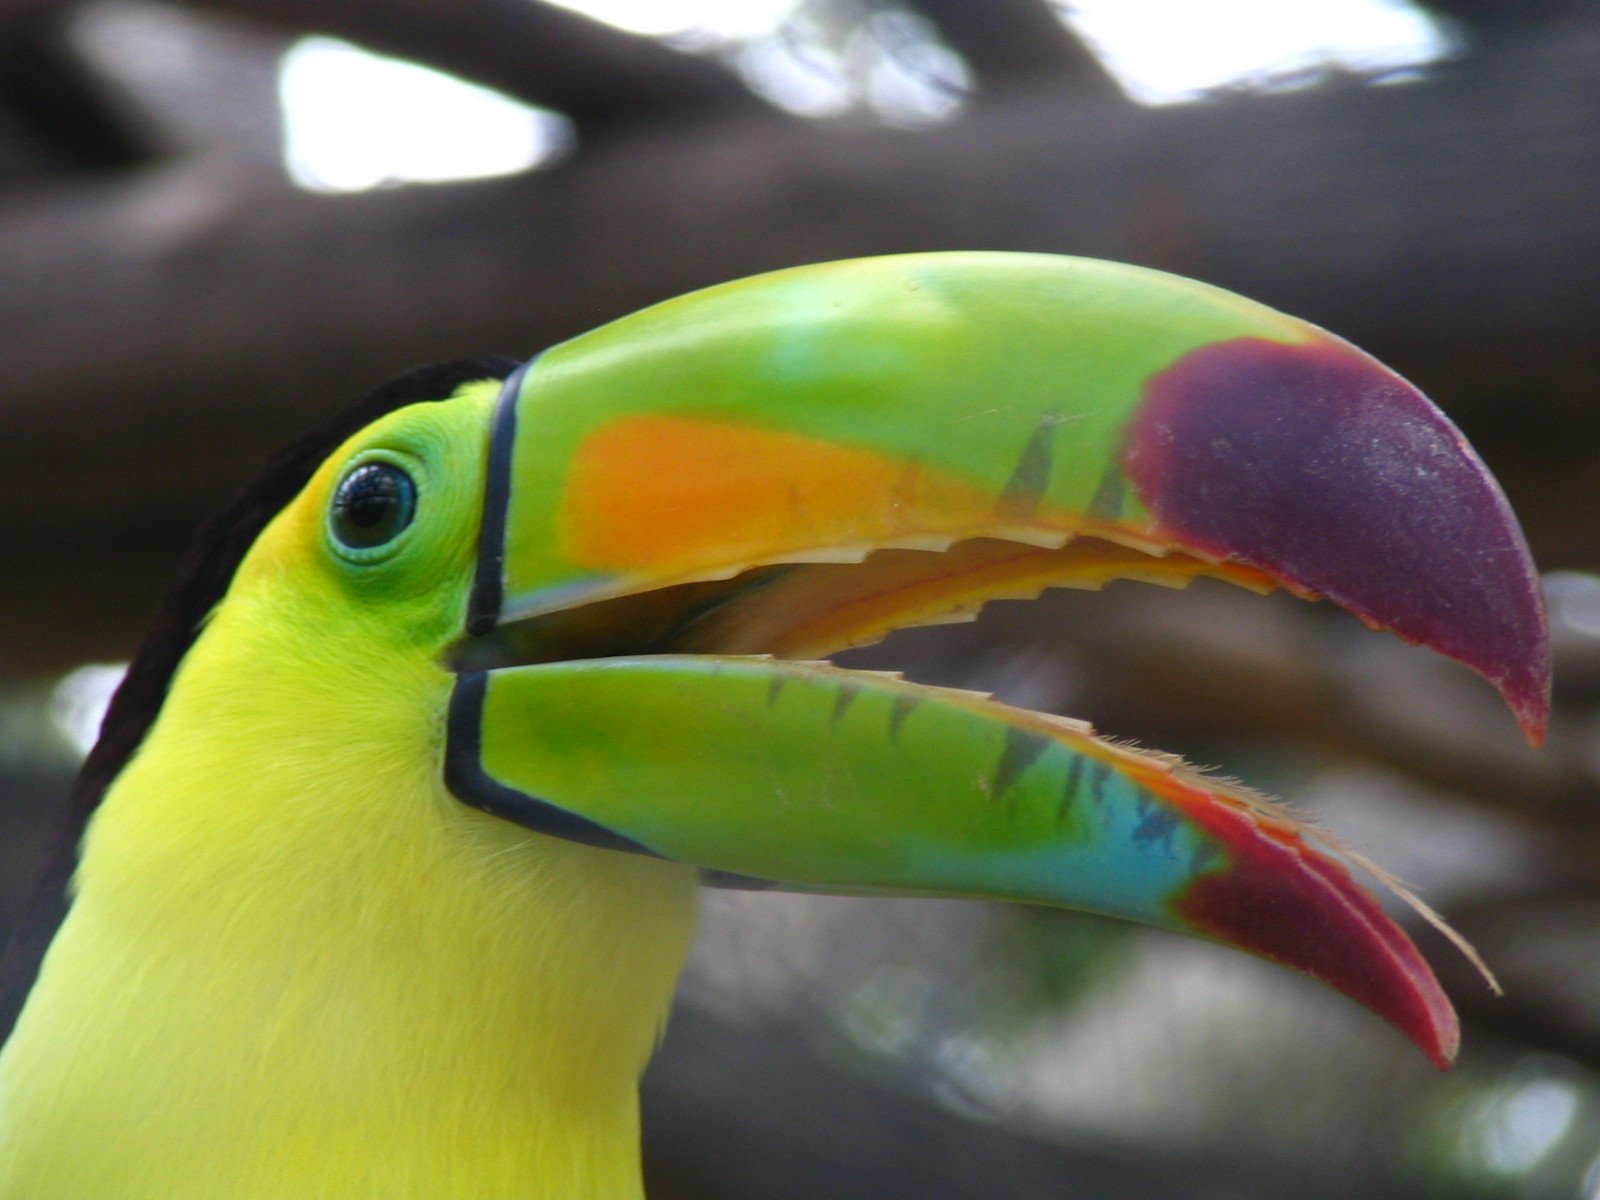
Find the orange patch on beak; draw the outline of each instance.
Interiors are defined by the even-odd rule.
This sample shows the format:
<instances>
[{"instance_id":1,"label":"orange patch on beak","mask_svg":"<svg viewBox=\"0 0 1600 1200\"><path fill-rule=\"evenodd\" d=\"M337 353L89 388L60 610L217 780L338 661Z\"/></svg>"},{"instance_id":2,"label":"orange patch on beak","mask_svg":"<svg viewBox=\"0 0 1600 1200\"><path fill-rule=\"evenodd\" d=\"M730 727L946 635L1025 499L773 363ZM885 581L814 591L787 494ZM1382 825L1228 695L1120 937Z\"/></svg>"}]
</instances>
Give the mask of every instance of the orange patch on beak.
<instances>
[{"instance_id":1,"label":"orange patch on beak","mask_svg":"<svg viewBox=\"0 0 1600 1200\"><path fill-rule=\"evenodd\" d=\"M918 537L958 537L993 528L995 498L966 483L908 461L894 461L865 450L786 432L703 419L643 416L614 421L596 431L580 447L574 459L561 518L564 549L573 561L593 570L664 571L676 576L730 564L773 561L788 553L833 548L865 548Z\"/></svg>"}]
</instances>

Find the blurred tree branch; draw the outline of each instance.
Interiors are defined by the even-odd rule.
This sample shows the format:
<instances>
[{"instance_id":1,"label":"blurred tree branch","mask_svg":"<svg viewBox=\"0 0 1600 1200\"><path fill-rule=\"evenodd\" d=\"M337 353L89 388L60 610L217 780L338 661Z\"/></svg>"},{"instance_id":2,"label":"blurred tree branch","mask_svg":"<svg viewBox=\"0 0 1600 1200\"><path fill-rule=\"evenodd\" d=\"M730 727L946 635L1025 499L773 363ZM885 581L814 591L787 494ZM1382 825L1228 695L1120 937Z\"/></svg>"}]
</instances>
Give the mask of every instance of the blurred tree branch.
<instances>
[{"instance_id":1,"label":"blurred tree branch","mask_svg":"<svg viewBox=\"0 0 1600 1200\"><path fill-rule=\"evenodd\" d=\"M726 115L766 113L778 117L714 58L678 52L651 38L629 34L569 10L531 0L508 3L464 3L459 0L191 0L195 10L229 13L286 32L331 34L376 51L417 61L568 115L583 132L590 135L626 124L654 122L704 110Z\"/></svg>"},{"instance_id":2,"label":"blurred tree branch","mask_svg":"<svg viewBox=\"0 0 1600 1200\"><path fill-rule=\"evenodd\" d=\"M1177 731L1191 740L1225 737L1243 730L1272 743L1307 745L1326 757L1363 759L1560 836L1563 852L1586 864L1591 880L1600 884L1600 776L1583 751L1585 732L1556 723L1544 751L1530 749L1487 685L1427 654L1359 653L1350 642L1361 633L1342 624L1334 631L1293 601L1269 615L1251 596L1213 587L1171 606L1162 595L1125 587L1116 606L1072 604L1070 618L1048 611L1073 597L1045 597L1044 608L1007 613L990 627L990 640L1005 639L1006 617L1019 623L1017 651L1040 646L1040 629L1053 630L1047 642L1070 652L1083 678L1082 704L1121 731L1137 732L1156 741Z\"/></svg>"},{"instance_id":3,"label":"blurred tree branch","mask_svg":"<svg viewBox=\"0 0 1600 1200\"><path fill-rule=\"evenodd\" d=\"M627 124L677 117L694 110L713 109L724 115L776 114L712 57L677 52L652 38L633 35L571 11L537 1L485 2L454 0L189 0L192 10L229 14L286 34L324 33L357 42L373 50L421 62L532 103L563 111L590 134ZM0 28L41 19L64 22L81 4L66 0L0 0Z\"/></svg>"},{"instance_id":4,"label":"blurred tree branch","mask_svg":"<svg viewBox=\"0 0 1600 1200\"><path fill-rule=\"evenodd\" d=\"M1546 1051L1600 1070L1600 1026L1592 1004L1594 977L1592 948L1600 920L1594 906L1594 880L1532 880L1537 885L1510 892L1497 890L1452 908L1452 920L1494 967L1505 993L1494 996L1460 955L1442 955L1435 959L1437 969L1464 1021L1511 1044Z\"/></svg>"},{"instance_id":5,"label":"blurred tree branch","mask_svg":"<svg viewBox=\"0 0 1600 1200\"><path fill-rule=\"evenodd\" d=\"M913 6L936 26L946 41L963 55L978 80L980 96L989 93L1001 96L1013 88L1026 85L1053 85L1091 100L1110 101L1122 98L1121 90L1098 59L1052 10L1049 0L987 0L979 5L966 0L913 0Z\"/></svg>"},{"instance_id":6,"label":"blurred tree branch","mask_svg":"<svg viewBox=\"0 0 1600 1200\"><path fill-rule=\"evenodd\" d=\"M1581 16L1588 5L1586 0L1427 0L1425 7L1436 14L1459 23L1478 42L1497 42L1521 37L1538 32L1550 24Z\"/></svg>"},{"instance_id":7,"label":"blurred tree branch","mask_svg":"<svg viewBox=\"0 0 1600 1200\"><path fill-rule=\"evenodd\" d=\"M129 167L155 162L164 148L158 135L131 110L127 100L88 66L69 44L62 11L38 9L0 18L0 109L13 135L26 140L29 153L0 158L0 179L4 178L8 164L17 175L62 174Z\"/></svg>"},{"instance_id":8,"label":"blurred tree branch","mask_svg":"<svg viewBox=\"0 0 1600 1200\"><path fill-rule=\"evenodd\" d=\"M901 1092L830 1066L797 1028L777 1022L734 1024L680 1003L643 1088L645 1162L650 1195L661 1200L812 1200L899 1200L908 1196L963 1200L1091 1196L1103 1200L1208 1200L1219 1195L1256 1200L1292 1195L1304 1200L1381 1199L1398 1195L1372 1163L1331 1172L1311 1164L1267 1163L1258 1159L1172 1153L1156 1156L1053 1144L1013 1129L949 1112L909 1090Z\"/></svg>"},{"instance_id":9,"label":"blurred tree branch","mask_svg":"<svg viewBox=\"0 0 1600 1200\"><path fill-rule=\"evenodd\" d=\"M0 469L9 483L0 554L58 557L57 546L93 530L116 552L153 537L159 556L273 443L408 364L491 349L523 354L647 302L751 271L854 254L959 246L1072 251L1169 267L1238 289L1320 322L1384 355L1463 413L1477 398L1515 396L1518 430L1556 409L1594 423L1586 382L1600 379L1600 181L1591 147L1600 125L1600 88L1593 86L1599 23L1584 41L1568 34L1414 87L1346 89L1164 109L1081 103L1045 88L919 134L800 121L734 120L622 133L549 171L497 181L327 197L296 192L274 175L211 159L121 183L59 188L9 205L0 224L0 321L12 336L0 373ZM1579 459L1562 475L1549 470L1571 438L1546 437L1516 499L1536 542L1600 500L1600 483ZM7 597L35 659L76 655L73 631L42 598L68 591L58 576L33 595Z\"/></svg>"},{"instance_id":10,"label":"blurred tree branch","mask_svg":"<svg viewBox=\"0 0 1600 1200\"><path fill-rule=\"evenodd\" d=\"M918 679L954 686L997 686L990 663L1009 664L1027 691L1012 702L1092 719L1104 732L1165 747L1236 741L1243 730L1259 744L1301 748L1329 761L1365 761L1399 774L1428 790L1510 818L1548 838L1545 844L1568 886L1600 887L1600 778L1586 750L1587 731L1557 716L1546 749L1529 748L1491 690L1467 672L1424 653L1402 654L1374 639L1372 655L1359 653L1361 632L1295 600L1274 605L1222 585L1201 586L1180 599L1139 585L1118 583L1115 603L1058 590L1025 605L993 605L980 627L902 631L891 644L853 652L850 664L888 670L918 664Z\"/></svg>"}]
</instances>

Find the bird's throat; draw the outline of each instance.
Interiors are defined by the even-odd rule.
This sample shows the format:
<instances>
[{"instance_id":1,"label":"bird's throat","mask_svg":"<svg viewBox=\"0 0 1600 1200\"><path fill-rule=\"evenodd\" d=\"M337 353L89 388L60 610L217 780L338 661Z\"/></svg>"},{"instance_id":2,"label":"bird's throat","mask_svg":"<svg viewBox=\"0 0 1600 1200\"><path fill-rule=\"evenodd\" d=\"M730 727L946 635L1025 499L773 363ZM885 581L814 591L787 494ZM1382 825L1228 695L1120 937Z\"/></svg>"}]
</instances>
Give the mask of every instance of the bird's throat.
<instances>
[{"instance_id":1,"label":"bird's throat","mask_svg":"<svg viewBox=\"0 0 1600 1200\"><path fill-rule=\"evenodd\" d=\"M217 718L218 698L178 690L141 752L110 791L85 845L76 900L0 1064L0 1197L215 1197L221 1200L290 1197L625 1197L639 1195L636 1082L658 1034L692 927L695 881L687 867L545 839L463 808L443 791L431 750L412 759L389 748L432 746L425 729L373 729L373 722L434 719L387 708L300 723L296 734Z\"/></svg>"}]
</instances>

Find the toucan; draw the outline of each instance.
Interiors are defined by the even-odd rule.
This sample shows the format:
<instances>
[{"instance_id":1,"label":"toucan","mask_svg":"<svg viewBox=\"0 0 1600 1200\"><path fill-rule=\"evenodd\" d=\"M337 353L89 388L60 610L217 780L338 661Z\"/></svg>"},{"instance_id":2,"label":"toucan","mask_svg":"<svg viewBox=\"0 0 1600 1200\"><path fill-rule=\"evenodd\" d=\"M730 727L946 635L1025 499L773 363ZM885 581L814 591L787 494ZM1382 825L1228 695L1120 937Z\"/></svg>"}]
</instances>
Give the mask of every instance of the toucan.
<instances>
[{"instance_id":1,"label":"toucan","mask_svg":"<svg viewBox=\"0 0 1600 1200\"><path fill-rule=\"evenodd\" d=\"M0 1054L0 1200L623 1199L640 1196L637 1082L662 1028L704 885L863 894L985 897L1086 910L1217 940L1314 975L1387 1019L1442 1067L1456 1054L1458 1022L1429 965L1333 842L1243 786L1055 716L827 661L901 626L957 619L993 599L1126 578L1178 585L1200 576L1321 599L1473 668L1497 688L1531 740L1543 736L1550 694L1547 620L1526 542L1500 489L1450 420L1404 380L1333 334L1211 286L1130 266L1049 254L923 253L807 266L728 283L656 305L551 348L525 363L482 357L424 369L379 390L276 458L204 531L115 698L71 797L65 833L4 968L15 1023Z\"/></svg>"}]
</instances>

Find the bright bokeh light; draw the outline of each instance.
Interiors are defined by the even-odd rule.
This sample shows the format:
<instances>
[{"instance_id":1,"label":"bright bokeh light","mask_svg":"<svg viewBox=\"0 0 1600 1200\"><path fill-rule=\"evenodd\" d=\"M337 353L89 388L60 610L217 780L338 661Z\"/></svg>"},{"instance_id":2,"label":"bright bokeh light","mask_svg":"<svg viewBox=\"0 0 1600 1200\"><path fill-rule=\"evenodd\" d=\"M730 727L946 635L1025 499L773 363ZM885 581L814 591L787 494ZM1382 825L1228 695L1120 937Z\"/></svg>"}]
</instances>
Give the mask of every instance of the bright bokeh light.
<instances>
[{"instance_id":1,"label":"bright bokeh light","mask_svg":"<svg viewBox=\"0 0 1600 1200\"><path fill-rule=\"evenodd\" d=\"M553 0L557 4L630 32L663 37L707 37L720 41L744 41L772 34L778 30L799 5L799 0Z\"/></svg>"},{"instance_id":2,"label":"bright bokeh light","mask_svg":"<svg viewBox=\"0 0 1600 1200\"><path fill-rule=\"evenodd\" d=\"M904 11L884 10L831 38L802 22L780 34L756 38L736 48L728 57L756 93L784 110L809 118L833 117L852 112L867 113L886 124L913 127L934 124L956 115L972 85L964 61L939 39L937 28L920 16Z\"/></svg>"},{"instance_id":3,"label":"bright bokeh light","mask_svg":"<svg viewBox=\"0 0 1600 1200\"><path fill-rule=\"evenodd\" d=\"M94 664L77 668L63 677L53 689L50 704L50 715L53 726L82 754L86 754L98 737L100 725L113 694L126 673L127 664Z\"/></svg>"},{"instance_id":4,"label":"bright bokeh light","mask_svg":"<svg viewBox=\"0 0 1600 1200\"><path fill-rule=\"evenodd\" d=\"M1478 1109L1462 1127L1463 1151L1468 1162L1502 1177L1515 1178L1525 1174L1546 1158L1570 1131L1582 1105L1583 1094L1573 1082L1556 1078L1533 1078L1513 1083L1486 1096Z\"/></svg>"},{"instance_id":5,"label":"bright bokeh light","mask_svg":"<svg viewBox=\"0 0 1600 1200\"><path fill-rule=\"evenodd\" d=\"M286 166L295 183L316 191L357 191L395 183L446 181L509 174L540 164L563 150L570 136L563 118L428 68L371 53L336 39L313 37L298 41L284 56L279 78Z\"/></svg>"},{"instance_id":6,"label":"bright bokeh light","mask_svg":"<svg viewBox=\"0 0 1600 1200\"><path fill-rule=\"evenodd\" d=\"M1064 18L1092 48L1133 98L1149 105L1191 101L1220 89L1284 87L1309 84L1337 70L1378 77L1415 70L1449 55L1451 42L1431 16L1402 0L1230 0L1056 0Z\"/></svg>"},{"instance_id":7,"label":"bright bokeh light","mask_svg":"<svg viewBox=\"0 0 1600 1200\"><path fill-rule=\"evenodd\" d=\"M287 169L297 184L319 191L356 191L389 184L451 180L513 173L551 160L571 145L571 130L564 118L418 65L384 57L333 39L315 36L298 42L284 57L280 80ZM1156 104L1193 100L1222 89L1299 87L1340 71L1381 79L1401 79L1452 52L1449 40L1427 13L1402 0L1209 0L1056 0L1064 16L1136 100ZM924 125L954 116L970 85L962 60L939 41L935 27L894 6L864 11L859 26L839 29L801 0L557 0L570 9L629 31L720 54L771 102L804 116L823 117L864 110L891 124Z\"/></svg>"},{"instance_id":8,"label":"bright bokeh light","mask_svg":"<svg viewBox=\"0 0 1600 1200\"><path fill-rule=\"evenodd\" d=\"M1589 639L1600 639L1600 576L1588 572L1552 571L1543 576L1542 582L1550 612L1552 626L1557 636L1569 634Z\"/></svg>"}]
</instances>

